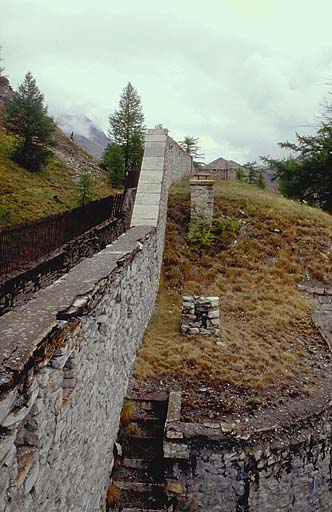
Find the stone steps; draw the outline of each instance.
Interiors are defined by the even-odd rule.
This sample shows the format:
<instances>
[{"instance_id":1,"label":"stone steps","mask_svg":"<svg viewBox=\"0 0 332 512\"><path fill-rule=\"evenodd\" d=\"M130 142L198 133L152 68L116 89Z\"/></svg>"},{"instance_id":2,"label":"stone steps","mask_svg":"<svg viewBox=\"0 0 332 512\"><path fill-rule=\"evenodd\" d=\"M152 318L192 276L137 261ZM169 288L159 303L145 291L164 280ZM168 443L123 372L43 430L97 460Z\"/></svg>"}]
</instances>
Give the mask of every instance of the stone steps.
<instances>
[{"instance_id":1,"label":"stone steps","mask_svg":"<svg viewBox=\"0 0 332 512\"><path fill-rule=\"evenodd\" d=\"M151 492L155 489L160 487L159 484L156 484L148 482L125 481L123 481L113 480L115 485L121 490L125 490L137 492Z\"/></svg>"},{"instance_id":2,"label":"stone steps","mask_svg":"<svg viewBox=\"0 0 332 512\"><path fill-rule=\"evenodd\" d=\"M149 465L150 461L149 459L131 458L124 458L121 463L123 467L137 469L147 469Z\"/></svg>"},{"instance_id":3,"label":"stone steps","mask_svg":"<svg viewBox=\"0 0 332 512\"><path fill-rule=\"evenodd\" d=\"M165 490L165 484L163 450L163 437L167 406L167 402L164 395L158 396L154 394L135 398L130 397L134 410L128 425L128 421L119 431L119 441L123 448L123 458L118 458L113 470L112 479L114 484L120 491L120 501L122 505L122 512L147 512L151 511L155 512L167 510L168 500Z\"/></svg>"}]
</instances>

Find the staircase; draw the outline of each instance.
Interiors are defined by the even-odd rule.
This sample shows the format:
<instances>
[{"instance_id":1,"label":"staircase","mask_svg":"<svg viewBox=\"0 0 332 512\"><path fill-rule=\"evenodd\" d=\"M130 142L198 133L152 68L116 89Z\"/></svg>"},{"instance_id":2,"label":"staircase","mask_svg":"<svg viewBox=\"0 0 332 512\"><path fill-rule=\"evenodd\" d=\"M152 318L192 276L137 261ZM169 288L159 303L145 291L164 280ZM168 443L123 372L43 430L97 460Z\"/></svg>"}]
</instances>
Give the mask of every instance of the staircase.
<instances>
[{"instance_id":1,"label":"staircase","mask_svg":"<svg viewBox=\"0 0 332 512\"><path fill-rule=\"evenodd\" d=\"M118 438L123 453L116 456L112 477L112 483L119 491L119 499L116 507L111 506L108 510L115 510L125 512L159 512L167 510L172 511L173 507L166 493L165 466L163 456L163 437L167 408L167 396L154 394L132 399L127 399L125 406L127 410L126 419L122 418Z\"/></svg>"}]
</instances>

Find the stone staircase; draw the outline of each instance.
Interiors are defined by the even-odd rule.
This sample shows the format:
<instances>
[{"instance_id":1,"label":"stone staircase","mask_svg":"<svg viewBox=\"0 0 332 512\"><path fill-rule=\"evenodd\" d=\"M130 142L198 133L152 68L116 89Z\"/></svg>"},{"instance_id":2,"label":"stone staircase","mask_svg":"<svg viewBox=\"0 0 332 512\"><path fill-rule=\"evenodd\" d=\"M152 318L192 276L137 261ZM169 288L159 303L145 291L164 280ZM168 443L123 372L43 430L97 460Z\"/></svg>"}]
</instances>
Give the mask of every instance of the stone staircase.
<instances>
[{"instance_id":1,"label":"stone staircase","mask_svg":"<svg viewBox=\"0 0 332 512\"><path fill-rule=\"evenodd\" d=\"M173 511L173 506L170 502L166 491L165 464L163 453L163 439L168 400L166 394L156 395L127 399L126 406L131 411L126 420L122 419L118 438L121 449L115 460L112 476L112 483L119 491L119 497L117 507L109 510L118 510L124 512L149 512Z\"/></svg>"}]
</instances>

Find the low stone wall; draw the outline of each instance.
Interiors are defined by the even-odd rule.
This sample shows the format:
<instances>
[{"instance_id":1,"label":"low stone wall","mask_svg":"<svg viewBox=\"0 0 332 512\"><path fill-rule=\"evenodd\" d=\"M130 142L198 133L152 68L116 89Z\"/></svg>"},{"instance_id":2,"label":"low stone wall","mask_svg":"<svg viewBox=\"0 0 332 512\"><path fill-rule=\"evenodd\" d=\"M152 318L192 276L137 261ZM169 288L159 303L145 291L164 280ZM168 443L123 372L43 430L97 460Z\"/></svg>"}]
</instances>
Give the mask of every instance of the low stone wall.
<instances>
[{"instance_id":1,"label":"low stone wall","mask_svg":"<svg viewBox=\"0 0 332 512\"><path fill-rule=\"evenodd\" d=\"M326 433L325 440L314 434L306 442L291 446L286 444L276 447L268 445L259 445L250 449L230 449L217 444L206 446L197 441L192 443L191 452L191 461L186 470L183 463L179 464L177 473L186 492L186 502L191 504L195 512L313 512L327 512L331 511L332 495L330 482L331 454L331 440L330 433Z\"/></svg>"},{"instance_id":2,"label":"low stone wall","mask_svg":"<svg viewBox=\"0 0 332 512\"><path fill-rule=\"evenodd\" d=\"M1 283L0 294L0 316L1 316L19 305L24 304L39 290L48 286L61 276L68 272L74 266L80 262L83 258L90 257L103 249L109 244L115 240L129 228L136 193L136 189L128 189L125 194L123 206L123 213L121 218L113 219L108 220L94 227L66 244L52 254L47 255L38 262L31 268L26 269L11 276Z\"/></svg>"},{"instance_id":3,"label":"low stone wall","mask_svg":"<svg viewBox=\"0 0 332 512\"><path fill-rule=\"evenodd\" d=\"M299 284L298 288L302 291L310 295L312 304L312 318L331 351L332 351L332 289L321 286L314 286Z\"/></svg>"},{"instance_id":4,"label":"low stone wall","mask_svg":"<svg viewBox=\"0 0 332 512\"><path fill-rule=\"evenodd\" d=\"M33 267L21 272L6 280L2 285L0 291L0 316L6 313L15 307L25 303L39 290L48 286L62 275L66 273L84 258L89 257L105 248L106 245L117 239L126 229L125 223L123 219L112 219L91 229L79 237L73 240L51 255L46 256L43 260Z\"/></svg>"},{"instance_id":5,"label":"low stone wall","mask_svg":"<svg viewBox=\"0 0 332 512\"><path fill-rule=\"evenodd\" d=\"M181 506L178 510L190 510L201 512L330 512L332 503L331 476L332 452L331 421L327 411L319 417L313 414L313 427L302 428L301 422L293 427L291 432L283 432L279 427L277 435L273 428L254 430L245 424L221 422L215 423L208 421L199 424L180 422L181 398L179 394L172 392L169 398L169 410L165 426L164 445L164 455L167 460L167 488ZM273 441L273 435L279 439Z\"/></svg>"},{"instance_id":6,"label":"low stone wall","mask_svg":"<svg viewBox=\"0 0 332 512\"><path fill-rule=\"evenodd\" d=\"M158 288L166 220L160 209L156 226L135 218L134 226L113 243L91 258L86 258L50 286L38 292L28 303L5 314L0 319L0 512L105 512L106 493L113 460L113 447L118 429L120 413L130 373L137 350L152 313ZM173 180L191 172L191 160L166 134L164 140L164 160L159 200L161 205L167 205L168 188ZM170 145L174 145L183 165L171 170L166 156ZM153 150L155 133L151 131L147 139L147 147ZM146 172L143 165L141 176Z\"/></svg>"}]
</instances>

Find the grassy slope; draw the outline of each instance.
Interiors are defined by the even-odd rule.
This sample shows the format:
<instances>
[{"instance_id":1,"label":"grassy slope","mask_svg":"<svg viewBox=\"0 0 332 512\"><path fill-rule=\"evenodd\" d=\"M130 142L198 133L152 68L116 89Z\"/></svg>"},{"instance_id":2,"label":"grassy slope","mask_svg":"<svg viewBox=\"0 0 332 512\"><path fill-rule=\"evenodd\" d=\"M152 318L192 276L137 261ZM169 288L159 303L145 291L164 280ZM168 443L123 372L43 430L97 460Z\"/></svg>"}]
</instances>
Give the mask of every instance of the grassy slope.
<instances>
[{"instance_id":1,"label":"grassy slope","mask_svg":"<svg viewBox=\"0 0 332 512\"><path fill-rule=\"evenodd\" d=\"M0 127L0 228L58 213L77 206L77 180L75 181L73 172L54 158L50 160L46 169L39 173L31 173L13 162L9 157L9 152L14 139L10 136ZM108 195L113 191L104 177L99 177L95 184L96 198ZM59 201L54 200L54 196L58 197ZM4 217L3 212L9 212ZM68 144L72 143L68 140Z\"/></svg>"},{"instance_id":2,"label":"grassy slope","mask_svg":"<svg viewBox=\"0 0 332 512\"><path fill-rule=\"evenodd\" d=\"M297 284L306 277L332 283L332 217L322 211L297 204L270 193L246 186L221 182L215 185L215 215L219 217L224 215L241 221L242 227L236 244L222 251L211 248L201 256L193 252L186 241L189 216L189 192L186 184L175 187L170 198L163 271L156 311L145 336L143 346L136 361L135 376L142 380L162 381L171 387L178 386L188 390L187 399L197 394L192 400L202 408L207 404L208 408L223 411L228 408L239 409L277 399L279 393L297 396L314 393L313 368L320 365L314 354L327 350L311 320L309 302L297 288ZM227 347L219 347L210 339L199 337L189 338L179 335L182 294L219 295L222 324L222 338ZM200 400L199 389L204 385L212 389L209 399L204 395Z\"/></svg>"}]
</instances>

